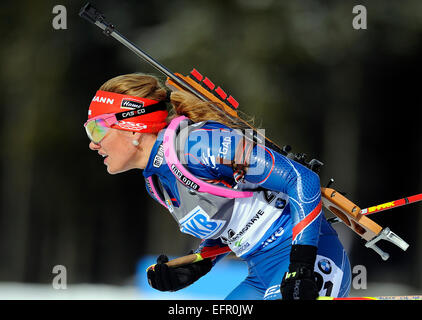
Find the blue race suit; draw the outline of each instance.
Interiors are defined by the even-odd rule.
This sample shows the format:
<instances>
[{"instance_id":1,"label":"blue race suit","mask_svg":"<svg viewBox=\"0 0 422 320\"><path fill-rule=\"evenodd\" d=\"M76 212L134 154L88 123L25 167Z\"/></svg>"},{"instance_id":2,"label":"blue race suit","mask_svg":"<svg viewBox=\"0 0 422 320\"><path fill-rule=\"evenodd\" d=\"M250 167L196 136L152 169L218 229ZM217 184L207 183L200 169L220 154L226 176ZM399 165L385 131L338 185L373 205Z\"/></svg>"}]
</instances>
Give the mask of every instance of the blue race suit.
<instances>
[{"instance_id":1,"label":"blue race suit","mask_svg":"<svg viewBox=\"0 0 422 320\"><path fill-rule=\"evenodd\" d=\"M227 297L227 299L247 300L252 299L280 299L280 282L290 263L290 251L293 244L318 246L315 268L320 295L339 297L347 296L350 289L350 263L336 232L327 222L322 211L320 184L318 175L306 167L278 153L264 145L253 143L245 144L238 130L233 130L217 122L207 121L201 126L190 131L189 136L184 145L184 154L185 166L192 174L205 181L233 188L241 188L254 190L254 197L249 199L238 199L233 206L233 214L217 238L206 238L201 244L197 251L203 251L210 247L229 245L233 252L248 265L249 275ZM163 188L171 197L172 206L183 206L183 199L175 188L174 178L167 166L155 166L156 155L162 143L163 132L159 132L148 163L143 173L145 177L155 175L161 183ZM247 168L242 183L234 179L234 163L239 162L239 158ZM213 263L217 263L224 256L219 256ZM190 233L198 237L198 232ZM220 220L209 220L213 223Z\"/></svg>"}]
</instances>

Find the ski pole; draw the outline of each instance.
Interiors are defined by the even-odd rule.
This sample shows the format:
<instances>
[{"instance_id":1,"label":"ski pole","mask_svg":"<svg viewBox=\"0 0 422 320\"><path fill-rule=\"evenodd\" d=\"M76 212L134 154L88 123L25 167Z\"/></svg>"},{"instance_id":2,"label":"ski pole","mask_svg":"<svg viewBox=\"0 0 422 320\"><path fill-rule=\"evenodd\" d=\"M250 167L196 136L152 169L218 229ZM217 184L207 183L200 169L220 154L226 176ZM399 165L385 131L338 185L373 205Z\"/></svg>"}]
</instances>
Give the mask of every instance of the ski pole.
<instances>
[{"instance_id":1,"label":"ski pole","mask_svg":"<svg viewBox=\"0 0 422 320\"><path fill-rule=\"evenodd\" d=\"M384 203L379 205L373 206L363 209L359 212L363 215L370 215L378 212L387 210L417 202L422 201L422 193L419 194L402 198L397 200ZM334 223L341 222L341 219L337 217L334 217L327 220L330 223Z\"/></svg>"},{"instance_id":2,"label":"ski pole","mask_svg":"<svg viewBox=\"0 0 422 320\"><path fill-rule=\"evenodd\" d=\"M370 215L375 213L378 212L395 208L401 206L420 201L422 201L422 193L416 195L408 197L405 197L401 199L389 202L375 206L370 207L366 209L361 210L362 215Z\"/></svg>"},{"instance_id":3,"label":"ski pole","mask_svg":"<svg viewBox=\"0 0 422 320\"><path fill-rule=\"evenodd\" d=\"M195 253L180 257L176 258L165 263L166 264L170 267L178 267L184 265L198 262L203 260L207 258L211 258L231 251L231 249L227 246L223 247L220 247L215 249L211 249L203 252L201 253ZM147 270L151 269L151 267L153 271L154 269L155 264L147 268Z\"/></svg>"}]
</instances>

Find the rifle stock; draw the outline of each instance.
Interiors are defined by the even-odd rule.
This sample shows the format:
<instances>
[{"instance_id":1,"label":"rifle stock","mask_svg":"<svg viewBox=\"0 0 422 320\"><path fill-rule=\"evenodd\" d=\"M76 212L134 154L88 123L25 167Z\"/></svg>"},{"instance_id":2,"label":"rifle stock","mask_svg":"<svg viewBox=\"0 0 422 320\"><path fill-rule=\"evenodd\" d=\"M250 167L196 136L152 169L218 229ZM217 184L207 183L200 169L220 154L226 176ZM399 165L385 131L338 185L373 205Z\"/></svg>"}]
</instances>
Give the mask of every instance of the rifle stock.
<instances>
[{"instance_id":1,"label":"rifle stock","mask_svg":"<svg viewBox=\"0 0 422 320\"><path fill-rule=\"evenodd\" d=\"M335 215L350 228L362 238L367 241L365 246L372 249L381 256L382 260L387 260L389 258L389 254L381 250L376 244L379 240L386 240L394 244L403 250L407 250L408 244L388 228L383 228L363 214L360 208L341 194L333 189L329 188L321 188L321 195L323 205Z\"/></svg>"},{"instance_id":2,"label":"rifle stock","mask_svg":"<svg viewBox=\"0 0 422 320\"><path fill-rule=\"evenodd\" d=\"M323 205L335 215L340 218L343 223L364 239L368 241L372 240L377 235L382 231L382 227L361 213L361 209L351 201L335 190L330 188L321 188L321 193Z\"/></svg>"},{"instance_id":3,"label":"rifle stock","mask_svg":"<svg viewBox=\"0 0 422 320\"><path fill-rule=\"evenodd\" d=\"M173 74L188 84L197 91L207 98L207 100L215 103L227 113L234 117L238 118L238 115L236 109L238 105L232 96L227 97L227 95L219 86L214 92L222 94L221 98L216 97L210 90L213 90L214 84L207 78L203 78L194 68L191 73L197 76L196 81L192 78L188 76L184 76L178 73ZM167 78L166 84L170 89L175 90L184 90L181 86L174 82L171 78ZM224 100L226 99L232 102L232 106L229 106ZM208 86L208 89L204 88L201 84ZM205 83L201 80L204 79Z\"/></svg>"}]
</instances>

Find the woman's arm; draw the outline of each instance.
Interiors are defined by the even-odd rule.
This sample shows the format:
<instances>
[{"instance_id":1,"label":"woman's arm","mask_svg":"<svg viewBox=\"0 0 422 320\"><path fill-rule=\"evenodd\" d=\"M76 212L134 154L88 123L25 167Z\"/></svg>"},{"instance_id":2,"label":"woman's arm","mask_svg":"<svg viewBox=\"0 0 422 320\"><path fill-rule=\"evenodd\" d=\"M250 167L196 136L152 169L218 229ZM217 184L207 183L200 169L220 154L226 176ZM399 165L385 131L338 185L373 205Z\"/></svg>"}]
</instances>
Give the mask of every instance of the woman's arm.
<instances>
[{"instance_id":1,"label":"woman's arm","mask_svg":"<svg viewBox=\"0 0 422 320\"><path fill-rule=\"evenodd\" d=\"M284 156L265 146L256 145L253 150L249 159L249 166L245 178L247 181L259 184L264 188L283 192L289 196L290 209L293 226L292 244L296 244L318 246L319 233L322 215L322 208L319 176L314 172L306 167Z\"/></svg>"}]
</instances>

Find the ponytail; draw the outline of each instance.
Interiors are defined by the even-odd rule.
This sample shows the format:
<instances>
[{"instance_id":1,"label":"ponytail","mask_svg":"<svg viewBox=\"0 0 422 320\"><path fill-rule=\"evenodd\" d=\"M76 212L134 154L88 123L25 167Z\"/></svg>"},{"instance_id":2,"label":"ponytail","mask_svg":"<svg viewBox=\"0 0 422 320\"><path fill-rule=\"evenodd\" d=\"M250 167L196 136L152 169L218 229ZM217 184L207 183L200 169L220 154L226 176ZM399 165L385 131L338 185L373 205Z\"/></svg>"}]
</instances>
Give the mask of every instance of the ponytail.
<instances>
[{"instance_id":1,"label":"ponytail","mask_svg":"<svg viewBox=\"0 0 422 320\"><path fill-rule=\"evenodd\" d=\"M173 119L179 116L186 116L194 122L199 122L209 120L215 121L223 124L231 128L246 129L252 128L253 118L248 120L240 119L230 116L214 102L206 102L201 100L190 93L185 91L174 91L169 94L168 90L156 76L139 73L134 73L117 76L109 80L101 86L99 90L131 95L154 100L170 102L171 106L168 117L165 122L169 122Z\"/></svg>"}]
</instances>

